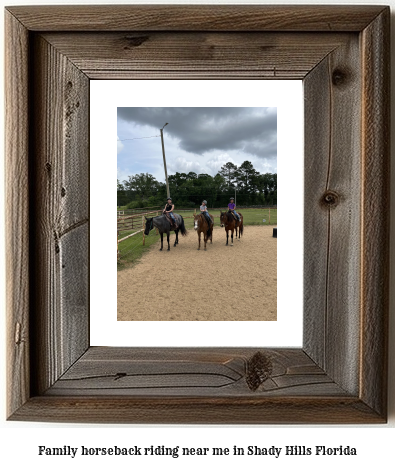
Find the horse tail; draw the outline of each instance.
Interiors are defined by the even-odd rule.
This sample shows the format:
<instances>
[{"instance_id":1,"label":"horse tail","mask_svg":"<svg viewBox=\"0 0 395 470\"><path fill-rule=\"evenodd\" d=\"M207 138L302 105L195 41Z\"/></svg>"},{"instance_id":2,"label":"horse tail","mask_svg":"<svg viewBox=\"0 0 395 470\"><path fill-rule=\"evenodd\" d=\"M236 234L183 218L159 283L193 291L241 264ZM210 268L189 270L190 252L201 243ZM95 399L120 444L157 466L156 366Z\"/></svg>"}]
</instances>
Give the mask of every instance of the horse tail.
<instances>
[{"instance_id":1,"label":"horse tail","mask_svg":"<svg viewBox=\"0 0 395 470\"><path fill-rule=\"evenodd\" d=\"M204 218L207 224L207 229L206 233L207 237L210 237L211 233L210 226L210 224L207 218L205 216ZM210 214L209 216L210 222L212 221Z\"/></svg>"},{"instance_id":2,"label":"horse tail","mask_svg":"<svg viewBox=\"0 0 395 470\"><path fill-rule=\"evenodd\" d=\"M180 229L182 236L186 236L188 232L187 231L185 227L184 220L182 216L181 217L180 215L181 219Z\"/></svg>"}]
</instances>

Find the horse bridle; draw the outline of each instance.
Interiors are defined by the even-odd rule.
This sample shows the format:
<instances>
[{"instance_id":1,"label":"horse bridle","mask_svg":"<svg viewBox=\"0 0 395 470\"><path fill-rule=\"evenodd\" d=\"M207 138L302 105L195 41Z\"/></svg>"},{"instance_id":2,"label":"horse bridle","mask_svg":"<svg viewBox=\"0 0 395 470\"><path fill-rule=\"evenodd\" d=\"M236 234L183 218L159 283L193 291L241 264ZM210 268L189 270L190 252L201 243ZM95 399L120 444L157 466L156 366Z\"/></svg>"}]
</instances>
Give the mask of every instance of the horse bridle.
<instances>
[{"instance_id":1,"label":"horse bridle","mask_svg":"<svg viewBox=\"0 0 395 470\"><path fill-rule=\"evenodd\" d=\"M225 211L224 213L221 213L220 218L220 223L222 223L221 219L222 219L223 216L225 219L224 224L225 226L226 222L230 222L230 218L229 215L230 215L229 211Z\"/></svg>"}]
</instances>

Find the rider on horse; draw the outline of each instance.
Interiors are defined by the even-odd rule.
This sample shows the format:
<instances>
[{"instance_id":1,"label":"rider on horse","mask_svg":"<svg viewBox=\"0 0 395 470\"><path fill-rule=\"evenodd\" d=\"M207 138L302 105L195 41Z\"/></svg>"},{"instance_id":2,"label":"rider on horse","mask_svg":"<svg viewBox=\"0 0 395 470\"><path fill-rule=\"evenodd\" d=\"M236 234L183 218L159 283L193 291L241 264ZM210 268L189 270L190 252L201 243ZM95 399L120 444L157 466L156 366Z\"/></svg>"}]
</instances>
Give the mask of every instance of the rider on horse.
<instances>
[{"instance_id":1,"label":"rider on horse","mask_svg":"<svg viewBox=\"0 0 395 470\"><path fill-rule=\"evenodd\" d=\"M234 202L234 197L230 198L230 203L228 205L229 212L230 212L236 217L238 222L240 222L240 217L238 213L236 211L236 206Z\"/></svg>"},{"instance_id":2,"label":"rider on horse","mask_svg":"<svg viewBox=\"0 0 395 470\"><path fill-rule=\"evenodd\" d=\"M209 231L212 223L212 221L207 208L207 201L205 200L203 200L202 204L200 207L201 214L206 218L208 225L209 229Z\"/></svg>"},{"instance_id":3,"label":"rider on horse","mask_svg":"<svg viewBox=\"0 0 395 470\"><path fill-rule=\"evenodd\" d=\"M177 223L173 213L174 208L174 204L172 204L172 200L173 199L169 198L167 199L167 203L163 211L164 214L167 215L168 219L170 216L170 220L173 221L174 226L176 227L177 225Z\"/></svg>"}]
</instances>

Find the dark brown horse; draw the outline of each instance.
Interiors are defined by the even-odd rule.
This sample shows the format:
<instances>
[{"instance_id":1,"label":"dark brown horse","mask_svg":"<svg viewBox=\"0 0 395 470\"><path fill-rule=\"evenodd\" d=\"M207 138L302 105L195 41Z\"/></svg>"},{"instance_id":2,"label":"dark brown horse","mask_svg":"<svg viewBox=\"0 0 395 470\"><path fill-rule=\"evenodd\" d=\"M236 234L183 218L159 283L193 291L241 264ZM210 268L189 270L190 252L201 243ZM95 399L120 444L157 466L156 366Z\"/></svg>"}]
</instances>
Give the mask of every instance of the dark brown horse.
<instances>
[{"instance_id":1,"label":"dark brown horse","mask_svg":"<svg viewBox=\"0 0 395 470\"><path fill-rule=\"evenodd\" d=\"M233 246L233 239L234 229L236 232L236 240L237 238L237 228L239 228L239 239L243 232L243 218L242 214L238 212L240 218L240 222L236 220L233 215L230 211L224 212L220 211L220 223L221 227L225 227L226 235L226 245L228 245L229 233L229 229L231 232L231 246Z\"/></svg>"},{"instance_id":2,"label":"dark brown horse","mask_svg":"<svg viewBox=\"0 0 395 470\"><path fill-rule=\"evenodd\" d=\"M209 215L212 221L212 228L210 228L208 222L206 218L203 214L194 214L194 229L197 230L199 243L198 250L200 250L201 240L201 234L203 231L204 239L204 250L206 250L206 248L207 240L210 239L212 245L213 226L214 226L213 216Z\"/></svg>"}]
</instances>

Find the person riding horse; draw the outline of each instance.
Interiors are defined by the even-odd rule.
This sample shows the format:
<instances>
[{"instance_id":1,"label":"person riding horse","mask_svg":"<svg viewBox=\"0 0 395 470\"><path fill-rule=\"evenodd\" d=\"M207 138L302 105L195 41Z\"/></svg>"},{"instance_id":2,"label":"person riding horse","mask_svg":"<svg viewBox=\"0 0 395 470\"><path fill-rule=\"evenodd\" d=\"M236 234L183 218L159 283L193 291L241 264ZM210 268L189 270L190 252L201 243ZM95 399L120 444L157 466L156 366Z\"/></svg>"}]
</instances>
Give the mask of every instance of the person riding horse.
<instances>
[{"instance_id":1,"label":"person riding horse","mask_svg":"<svg viewBox=\"0 0 395 470\"><path fill-rule=\"evenodd\" d=\"M228 205L229 212L231 212L235 218L236 218L239 223L240 221L240 217L238 213L236 211L236 206L234 202L234 197L230 198L230 203Z\"/></svg>"},{"instance_id":2,"label":"person riding horse","mask_svg":"<svg viewBox=\"0 0 395 470\"><path fill-rule=\"evenodd\" d=\"M169 198L167 199L167 203L163 211L164 214L168 216L173 223L174 226L177 227L177 223L173 213L174 208L174 204L172 204L172 200L173 199Z\"/></svg>"},{"instance_id":3,"label":"person riding horse","mask_svg":"<svg viewBox=\"0 0 395 470\"><path fill-rule=\"evenodd\" d=\"M200 207L201 214L206 218L208 225L210 231L212 228L212 223L213 223L208 211L207 206L207 201L205 200L203 200L202 204Z\"/></svg>"}]
</instances>

